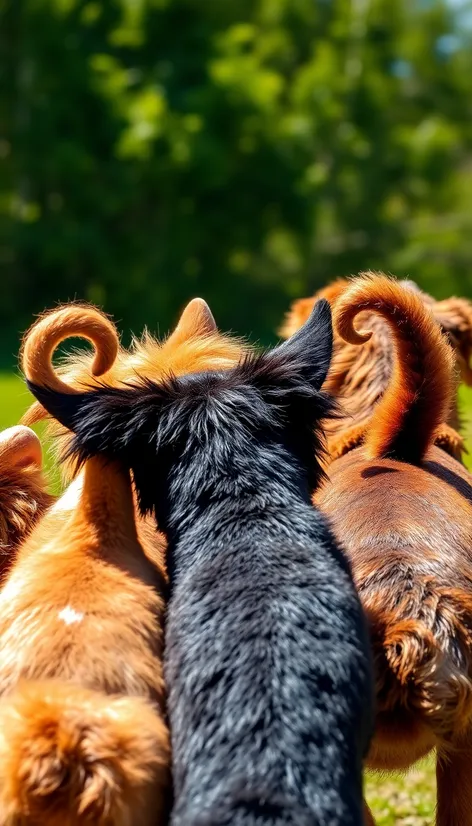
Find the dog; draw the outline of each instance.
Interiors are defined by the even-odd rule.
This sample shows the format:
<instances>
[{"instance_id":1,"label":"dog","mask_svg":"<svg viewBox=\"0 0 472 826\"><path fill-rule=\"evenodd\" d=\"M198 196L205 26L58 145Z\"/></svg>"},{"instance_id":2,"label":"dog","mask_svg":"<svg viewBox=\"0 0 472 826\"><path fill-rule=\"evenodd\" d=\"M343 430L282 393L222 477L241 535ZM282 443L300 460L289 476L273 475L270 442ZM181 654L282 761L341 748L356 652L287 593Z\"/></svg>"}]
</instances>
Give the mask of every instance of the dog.
<instances>
[{"instance_id":1,"label":"dog","mask_svg":"<svg viewBox=\"0 0 472 826\"><path fill-rule=\"evenodd\" d=\"M49 352L42 351L38 358L40 369L50 364L50 356L60 342L70 335L67 328L68 312L72 329L93 344L95 330L91 324L91 312L99 327L103 349L98 356L76 351L65 357L57 371L57 376L68 386L78 388L88 383L98 387L102 379L117 386L131 380L141 373L157 380L171 370L176 375L208 369L224 369L235 364L244 355L246 348L243 340L220 335L208 305L201 298L195 298L185 306L175 328L167 338L161 341L145 331L141 339L133 339L130 351L119 345L115 327L107 316L88 304L76 303L63 306L59 315L60 323L55 337L50 318L55 318L57 311L46 312L34 326L36 339L40 340L39 331L47 328L49 335L41 337L40 348L48 341ZM136 507L138 536L147 556L161 571L165 566L165 538L156 529L154 520L140 515ZM64 458L72 435L53 419L48 422L47 432L56 448L57 454ZM23 417L23 425L35 424L47 418L47 412L38 402L34 402ZM75 478L77 471L74 460L62 463L64 480L68 483ZM51 379L56 382L55 371Z\"/></svg>"},{"instance_id":2,"label":"dog","mask_svg":"<svg viewBox=\"0 0 472 826\"><path fill-rule=\"evenodd\" d=\"M41 517L55 500L47 491L47 481L44 476L42 465L42 450L40 441L32 429L22 426L14 426L0 432L0 587L15 557L16 549L27 536Z\"/></svg>"},{"instance_id":3,"label":"dog","mask_svg":"<svg viewBox=\"0 0 472 826\"><path fill-rule=\"evenodd\" d=\"M31 392L50 414L75 434L69 452L87 463L97 456L120 462L132 471L142 513L152 513L168 541L167 558L171 594L166 618L165 667L173 758L174 802L172 826L238 826L336 824L359 826L363 821L362 763L368 748L372 724L372 681L370 648L363 614L346 558L326 522L309 500L323 473L317 458L322 454L323 435L318 422L331 416L333 403L320 389L328 371L332 344L331 316L328 302L320 302L305 326L287 342L264 354L248 354L235 367L165 378L157 382L143 376L128 387L105 386L74 393L46 382L28 382Z\"/></svg>"},{"instance_id":4,"label":"dog","mask_svg":"<svg viewBox=\"0 0 472 826\"><path fill-rule=\"evenodd\" d=\"M63 496L49 510L19 549L0 594L0 826L90 826L157 826L166 821L170 787L170 746L165 721L165 696L162 669L163 622L166 591L165 575L147 559L137 534L129 470L99 457L91 459ZM23 369L36 382L53 373L50 364L51 344L68 334L87 335L96 343L98 371L117 352L118 338L111 324L90 308L66 308L46 316L30 332L24 344Z\"/></svg>"},{"instance_id":5,"label":"dog","mask_svg":"<svg viewBox=\"0 0 472 826\"><path fill-rule=\"evenodd\" d=\"M454 826L471 822L472 802L472 477L463 465L433 443L438 428L447 418L455 390L453 351L432 314L417 293L384 276L367 275L354 281L335 304L334 319L337 335L354 346L367 344L371 332L358 332L353 325L358 313L370 321L372 312L380 314L388 325L394 344L395 359L389 383L381 400L375 407L363 443L328 464L329 479L315 495L314 502L330 520L336 535L341 538L349 555L357 587L369 622L376 675L377 712L375 733L366 766L383 771L405 769L437 748L437 826Z\"/></svg>"},{"instance_id":6,"label":"dog","mask_svg":"<svg viewBox=\"0 0 472 826\"><path fill-rule=\"evenodd\" d=\"M177 375L208 369L224 369L235 365L245 351L245 344L241 339L219 335L214 318L206 302L197 297L189 302L183 310L175 328L169 336L163 340L155 339L146 329L141 339L133 338L129 351L115 340L116 329L107 316L92 305L79 303L62 306L60 337L67 338L64 313L70 308L75 326L80 312L86 325L90 310L99 315L105 336L104 347L98 362L96 355L85 352L73 352L64 358L54 374L68 386L78 389L84 386L99 386L103 380L108 384L119 385L134 379L138 373L157 380L170 371ZM53 419L49 424L47 432L57 446L59 454L64 454L71 435ZM46 419L49 414L37 400L29 408L22 418L22 424L30 426ZM75 465L66 462L64 466L66 482L75 476ZM54 310L45 313L35 325L47 325ZM93 330L86 330L82 337L92 341ZM59 342L50 341L53 351Z\"/></svg>"},{"instance_id":7,"label":"dog","mask_svg":"<svg viewBox=\"0 0 472 826\"><path fill-rule=\"evenodd\" d=\"M383 318L375 313L366 312L359 321L373 333L368 341L359 346L345 341L335 333L334 355L325 388L341 401L345 414L326 423L330 453L333 457L334 444L339 455L361 444L374 409L389 383L394 363L394 352L388 326ZM466 299L452 298L438 302L422 291L411 281L402 281L404 285L415 292L432 312L454 349L457 367L463 381L472 386L472 371L470 367L472 352L472 303ZM295 301L286 316L280 331L283 338L291 335L304 323L316 301L321 297L327 298L333 308L353 283L352 279L339 278L309 298L303 298ZM454 394L448 417L438 430L434 442L461 461L464 447L462 439L457 431L461 426L456 394ZM338 439L343 432L344 440Z\"/></svg>"}]
</instances>

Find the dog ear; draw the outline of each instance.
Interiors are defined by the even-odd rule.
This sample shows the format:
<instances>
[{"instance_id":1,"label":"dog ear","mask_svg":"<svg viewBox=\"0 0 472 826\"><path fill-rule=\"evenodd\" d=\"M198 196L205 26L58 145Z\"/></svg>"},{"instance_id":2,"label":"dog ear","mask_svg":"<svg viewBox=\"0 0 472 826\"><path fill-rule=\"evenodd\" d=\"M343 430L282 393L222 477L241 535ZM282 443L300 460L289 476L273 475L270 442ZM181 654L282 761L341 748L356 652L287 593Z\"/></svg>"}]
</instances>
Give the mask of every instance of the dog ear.
<instances>
[{"instance_id":1,"label":"dog ear","mask_svg":"<svg viewBox=\"0 0 472 826\"><path fill-rule=\"evenodd\" d=\"M174 345L192 338L209 335L217 331L217 326L215 320L207 303L202 298L195 298L187 304L182 313L175 329L169 339Z\"/></svg>"},{"instance_id":2,"label":"dog ear","mask_svg":"<svg viewBox=\"0 0 472 826\"><path fill-rule=\"evenodd\" d=\"M38 437L33 430L25 426L19 425L5 429L0 434L0 461L4 464L18 469L35 466L39 469L42 467L42 449L40 441Z\"/></svg>"},{"instance_id":3,"label":"dog ear","mask_svg":"<svg viewBox=\"0 0 472 826\"><path fill-rule=\"evenodd\" d=\"M129 465L130 455L142 445L148 445L157 429L160 411L168 396L165 387L149 384L117 388L105 386L91 389L85 392L62 393L27 382L28 386L32 393L52 417L75 435L67 456L75 456L81 463L95 455L102 454L119 459Z\"/></svg>"},{"instance_id":4,"label":"dog ear","mask_svg":"<svg viewBox=\"0 0 472 826\"><path fill-rule=\"evenodd\" d=\"M327 300L323 299L317 302L306 322L288 339L273 349L265 353L261 358L262 366L269 377L272 371L276 379L283 382L283 375L293 391L298 387L319 391L326 378L331 360L333 344L332 316L330 306Z\"/></svg>"}]
</instances>

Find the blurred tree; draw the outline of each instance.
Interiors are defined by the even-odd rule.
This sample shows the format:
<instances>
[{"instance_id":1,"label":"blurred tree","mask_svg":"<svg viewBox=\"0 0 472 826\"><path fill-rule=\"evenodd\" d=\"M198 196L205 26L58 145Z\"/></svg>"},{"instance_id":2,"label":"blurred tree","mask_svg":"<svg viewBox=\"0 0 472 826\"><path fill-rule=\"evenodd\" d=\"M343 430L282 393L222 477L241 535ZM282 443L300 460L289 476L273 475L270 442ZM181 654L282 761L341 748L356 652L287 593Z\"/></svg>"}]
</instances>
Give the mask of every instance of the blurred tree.
<instances>
[{"instance_id":1,"label":"blurred tree","mask_svg":"<svg viewBox=\"0 0 472 826\"><path fill-rule=\"evenodd\" d=\"M208 299L221 326L269 339L290 299L307 293L336 275L373 267L412 277L434 294L472 293L471 260L472 32L459 24L456 12L443 0L121 0L0 0L0 112L5 125L0 138L0 156L4 169L0 198L2 293L0 320L6 338L30 323L31 313L71 297L87 298L114 313L126 329L160 325L164 331L186 299L199 294Z\"/></svg>"}]
</instances>

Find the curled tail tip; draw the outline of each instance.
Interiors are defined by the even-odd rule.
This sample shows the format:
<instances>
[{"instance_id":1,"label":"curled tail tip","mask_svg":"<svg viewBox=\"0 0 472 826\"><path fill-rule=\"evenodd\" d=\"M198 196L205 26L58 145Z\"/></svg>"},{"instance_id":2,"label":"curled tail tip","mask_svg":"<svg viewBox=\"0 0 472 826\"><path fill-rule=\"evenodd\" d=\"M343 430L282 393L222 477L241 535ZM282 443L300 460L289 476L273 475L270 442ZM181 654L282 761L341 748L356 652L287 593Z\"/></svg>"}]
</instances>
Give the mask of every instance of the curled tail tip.
<instances>
[{"instance_id":1,"label":"curled tail tip","mask_svg":"<svg viewBox=\"0 0 472 826\"><path fill-rule=\"evenodd\" d=\"M102 349L96 352L91 368L91 372L92 376L97 377L102 376L110 370L116 359L119 347L117 340L112 342L112 346L110 346L110 342L102 339Z\"/></svg>"},{"instance_id":2,"label":"curled tail tip","mask_svg":"<svg viewBox=\"0 0 472 826\"><path fill-rule=\"evenodd\" d=\"M352 343L362 344L366 339L353 328L353 322L358 313L367 311L378 314L384 318L390 329L393 342L394 359L393 370L383 396L373 410L369 430L365 443L366 454L371 458L390 458L414 464L420 464L433 441L436 430L448 417L451 405L454 385L453 352L435 319L430 307L426 307L420 295L389 276L368 273L355 280L342 296L335 310L336 328L341 337Z\"/></svg>"},{"instance_id":3,"label":"curled tail tip","mask_svg":"<svg viewBox=\"0 0 472 826\"><path fill-rule=\"evenodd\" d=\"M335 306L334 315L335 329L339 336L349 343L359 345L371 340L372 332L367 330L357 330L354 325L354 320L359 313L367 309L375 310L375 305L380 303L382 297L391 295L391 291L395 289L395 280L389 276L371 271L366 271L346 281L346 285Z\"/></svg>"},{"instance_id":4,"label":"curled tail tip","mask_svg":"<svg viewBox=\"0 0 472 826\"><path fill-rule=\"evenodd\" d=\"M66 339L72 337L79 337L87 339L94 345L95 353L90 370L93 376L100 376L111 369L119 353L119 337L115 326L107 316L96 308L88 305L76 305L72 304L58 308L41 316L25 334L20 354L21 367L28 381L39 386L45 386L63 393L74 393L74 388L63 381L53 368L52 357L57 346ZM28 412L26 422L40 421L45 416L42 407L34 405Z\"/></svg>"},{"instance_id":5,"label":"curled tail tip","mask_svg":"<svg viewBox=\"0 0 472 826\"><path fill-rule=\"evenodd\" d=\"M335 329L338 335L347 342L353 344L362 344L368 342L372 336L372 332L365 330L357 330L354 325L354 321L359 309L348 306L341 305L334 310L334 323Z\"/></svg>"}]
</instances>

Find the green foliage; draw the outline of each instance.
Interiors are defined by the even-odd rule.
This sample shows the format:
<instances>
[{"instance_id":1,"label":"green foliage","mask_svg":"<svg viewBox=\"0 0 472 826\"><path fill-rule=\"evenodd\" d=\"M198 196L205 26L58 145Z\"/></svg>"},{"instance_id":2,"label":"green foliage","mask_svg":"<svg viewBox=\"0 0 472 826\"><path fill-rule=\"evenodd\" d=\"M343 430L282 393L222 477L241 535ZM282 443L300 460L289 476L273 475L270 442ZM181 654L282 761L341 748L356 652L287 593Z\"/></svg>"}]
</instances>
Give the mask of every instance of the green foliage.
<instances>
[{"instance_id":1,"label":"green foliage","mask_svg":"<svg viewBox=\"0 0 472 826\"><path fill-rule=\"evenodd\" d=\"M4 171L0 195L2 294L0 320L10 351L19 330L30 323L32 313L75 296L102 304L128 328L168 326L185 300L199 294L208 299L221 326L269 339L291 298L309 293L332 277L373 267L411 277L435 294L471 293L472 228L470 151L472 143L472 35L444 0L109 0L3 0L0 4L1 71L0 110L7 128L0 142Z\"/></svg>"}]
</instances>

